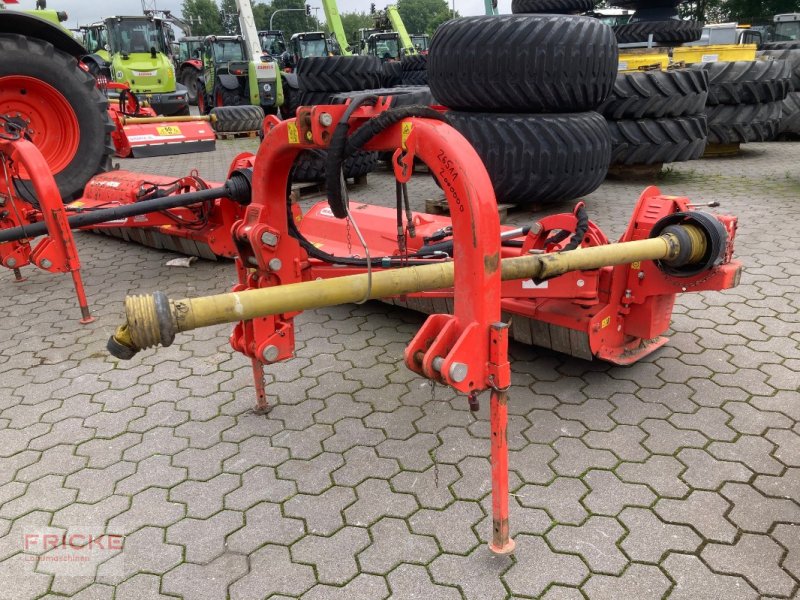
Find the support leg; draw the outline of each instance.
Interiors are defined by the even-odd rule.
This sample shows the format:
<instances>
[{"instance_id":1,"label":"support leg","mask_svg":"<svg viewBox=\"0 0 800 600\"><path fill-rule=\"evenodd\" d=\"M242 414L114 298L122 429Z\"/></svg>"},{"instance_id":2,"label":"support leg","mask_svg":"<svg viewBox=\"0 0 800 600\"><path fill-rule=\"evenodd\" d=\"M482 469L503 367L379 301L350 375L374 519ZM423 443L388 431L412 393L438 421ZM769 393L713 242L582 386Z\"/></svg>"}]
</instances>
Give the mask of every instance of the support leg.
<instances>
[{"instance_id":1,"label":"support leg","mask_svg":"<svg viewBox=\"0 0 800 600\"><path fill-rule=\"evenodd\" d=\"M507 423L507 392L493 389L491 393L490 408L491 442L492 498L493 522L493 534L489 549L494 553L500 555L506 555L514 552L515 544L509 533L509 499Z\"/></svg>"},{"instance_id":2,"label":"support leg","mask_svg":"<svg viewBox=\"0 0 800 600\"><path fill-rule=\"evenodd\" d=\"M93 322L94 318L91 314L88 306L88 302L83 285L79 270L72 271L72 276L82 316L79 322L82 324L88 324Z\"/></svg>"},{"instance_id":3,"label":"support leg","mask_svg":"<svg viewBox=\"0 0 800 600\"><path fill-rule=\"evenodd\" d=\"M252 363L256 396L256 404L253 410L254 414L265 415L273 408L268 404L265 386L263 363L256 359L252 359Z\"/></svg>"},{"instance_id":4,"label":"support leg","mask_svg":"<svg viewBox=\"0 0 800 600\"><path fill-rule=\"evenodd\" d=\"M23 276L19 268L14 268L13 271L15 278L15 283L21 283L27 280L27 278Z\"/></svg>"}]
</instances>

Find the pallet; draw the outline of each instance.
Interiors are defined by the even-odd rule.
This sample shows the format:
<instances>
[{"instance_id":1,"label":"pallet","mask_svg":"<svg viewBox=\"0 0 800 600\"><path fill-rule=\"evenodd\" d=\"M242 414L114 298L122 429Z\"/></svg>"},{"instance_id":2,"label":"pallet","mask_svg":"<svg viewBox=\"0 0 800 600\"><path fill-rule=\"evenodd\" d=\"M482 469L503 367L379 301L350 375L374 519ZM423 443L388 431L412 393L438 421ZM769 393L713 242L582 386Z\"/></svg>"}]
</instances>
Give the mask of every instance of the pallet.
<instances>
[{"instance_id":1,"label":"pallet","mask_svg":"<svg viewBox=\"0 0 800 600\"><path fill-rule=\"evenodd\" d=\"M446 198L440 197L425 200L425 213L429 214L450 216L450 211ZM524 208L527 211L537 212L541 207L530 205L523 207L511 204L498 204L497 208L501 224L506 223L510 212Z\"/></svg>"},{"instance_id":2,"label":"pallet","mask_svg":"<svg viewBox=\"0 0 800 600\"><path fill-rule=\"evenodd\" d=\"M306 183L296 183L291 186L290 198L292 202L297 202L303 198L325 193L325 186L324 182L310 182ZM345 180L348 188L367 184L367 174Z\"/></svg>"},{"instance_id":3,"label":"pallet","mask_svg":"<svg viewBox=\"0 0 800 600\"><path fill-rule=\"evenodd\" d=\"M708 158L731 157L739 155L741 151L740 143L733 143L729 144L707 144L702 158Z\"/></svg>"},{"instance_id":4,"label":"pallet","mask_svg":"<svg viewBox=\"0 0 800 600\"><path fill-rule=\"evenodd\" d=\"M255 138L259 136L259 130L250 130L252 131L232 132L215 132L216 138L218 140L230 140L238 138Z\"/></svg>"},{"instance_id":5,"label":"pallet","mask_svg":"<svg viewBox=\"0 0 800 600\"><path fill-rule=\"evenodd\" d=\"M607 178L611 179L626 180L640 180L644 179L651 180L657 178L660 174L663 167L663 163L657 163L652 165L611 165L608 170Z\"/></svg>"}]
</instances>

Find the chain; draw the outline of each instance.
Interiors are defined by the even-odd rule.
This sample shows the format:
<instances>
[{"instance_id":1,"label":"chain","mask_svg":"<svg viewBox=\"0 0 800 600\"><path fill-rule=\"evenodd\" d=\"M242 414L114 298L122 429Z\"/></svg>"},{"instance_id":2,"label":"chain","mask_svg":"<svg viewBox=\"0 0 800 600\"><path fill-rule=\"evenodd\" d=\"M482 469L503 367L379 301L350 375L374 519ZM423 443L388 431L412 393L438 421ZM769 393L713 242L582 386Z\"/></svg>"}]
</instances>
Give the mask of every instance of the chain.
<instances>
[{"instance_id":1,"label":"chain","mask_svg":"<svg viewBox=\"0 0 800 600\"><path fill-rule=\"evenodd\" d=\"M348 255L352 257L352 250L351 227L351 222L349 216L346 219L346 239L347 243Z\"/></svg>"},{"instance_id":2,"label":"chain","mask_svg":"<svg viewBox=\"0 0 800 600\"><path fill-rule=\"evenodd\" d=\"M0 115L0 122L4 123L3 127L0 131L0 139L3 139L13 141L21 139L28 126L27 122L23 125L15 121L12 121L9 115Z\"/></svg>"}]
</instances>

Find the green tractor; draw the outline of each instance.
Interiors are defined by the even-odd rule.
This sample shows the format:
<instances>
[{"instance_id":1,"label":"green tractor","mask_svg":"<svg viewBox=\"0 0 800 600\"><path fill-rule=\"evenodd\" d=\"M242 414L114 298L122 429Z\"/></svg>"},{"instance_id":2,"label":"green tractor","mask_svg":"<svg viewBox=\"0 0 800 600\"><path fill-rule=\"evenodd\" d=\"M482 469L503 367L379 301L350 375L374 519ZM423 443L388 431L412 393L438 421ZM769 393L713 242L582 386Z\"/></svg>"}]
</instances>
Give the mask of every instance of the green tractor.
<instances>
[{"instance_id":1,"label":"green tractor","mask_svg":"<svg viewBox=\"0 0 800 600\"><path fill-rule=\"evenodd\" d=\"M202 113L208 114L214 107L250 105L261 106L265 114L275 114L284 100L277 62L271 59L263 60L260 55L256 60L249 60L246 46L242 36L207 36L204 41L202 54L203 70L197 81L197 103Z\"/></svg>"},{"instance_id":2,"label":"green tractor","mask_svg":"<svg viewBox=\"0 0 800 600\"><path fill-rule=\"evenodd\" d=\"M152 108L160 115L189 115L187 89L177 81L172 58L171 44L174 38L174 31L163 19L150 15L136 16L116 16L105 19L103 23L96 23L85 28L84 40L91 53L84 57L83 61L94 75L102 74L114 81L127 84L138 97L147 100Z\"/></svg>"}]
</instances>

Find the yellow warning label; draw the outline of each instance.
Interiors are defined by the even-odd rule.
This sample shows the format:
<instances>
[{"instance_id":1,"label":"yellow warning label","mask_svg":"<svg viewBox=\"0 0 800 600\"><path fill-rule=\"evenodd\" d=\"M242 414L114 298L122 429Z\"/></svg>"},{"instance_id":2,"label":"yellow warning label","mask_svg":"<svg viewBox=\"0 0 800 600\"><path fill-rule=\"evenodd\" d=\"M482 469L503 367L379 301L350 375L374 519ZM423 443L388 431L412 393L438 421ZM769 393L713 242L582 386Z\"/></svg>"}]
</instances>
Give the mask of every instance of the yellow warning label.
<instances>
[{"instance_id":1,"label":"yellow warning label","mask_svg":"<svg viewBox=\"0 0 800 600\"><path fill-rule=\"evenodd\" d=\"M157 132L159 136L168 136L181 135L181 129L177 126L160 126L156 128Z\"/></svg>"},{"instance_id":2,"label":"yellow warning label","mask_svg":"<svg viewBox=\"0 0 800 600\"><path fill-rule=\"evenodd\" d=\"M611 316L604 318L601 323L601 329L604 328L605 328L610 325L611 321Z\"/></svg>"},{"instance_id":3,"label":"yellow warning label","mask_svg":"<svg viewBox=\"0 0 800 600\"><path fill-rule=\"evenodd\" d=\"M413 128L413 123L405 121L407 122L402 122L401 127L401 139L402 149L405 150L407 149L406 144L408 138Z\"/></svg>"},{"instance_id":4,"label":"yellow warning label","mask_svg":"<svg viewBox=\"0 0 800 600\"><path fill-rule=\"evenodd\" d=\"M641 265L642 264L638 261L631 263L631 268L635 270L636 270L640 269Z\"/></svg>"},{"instance_id":5,"label":"yellow warning label","mask_svg":"<svg viewBox=\"0 0 800 600\"><path fill-rule=\"evenodd\" d=\"M291 144L300 144L300 138L297 126L295 122L291 121L287 123L288 137L288 142Z\"/></svg>"}]
</instances>

